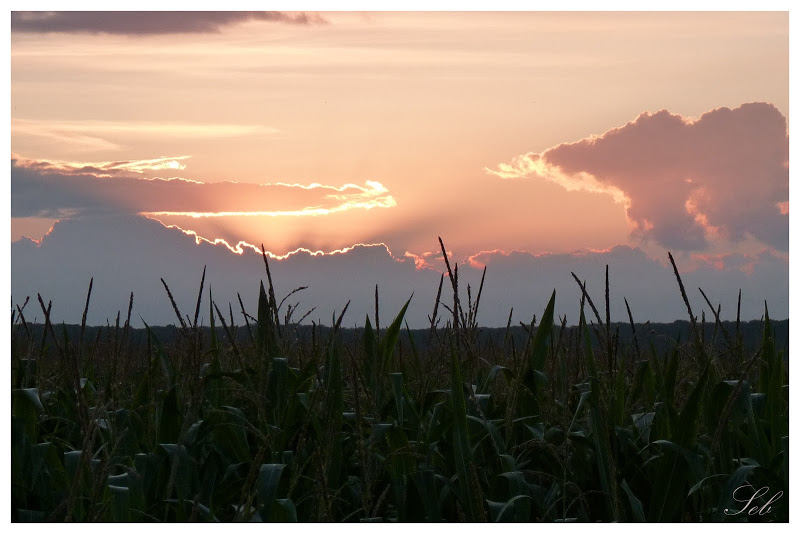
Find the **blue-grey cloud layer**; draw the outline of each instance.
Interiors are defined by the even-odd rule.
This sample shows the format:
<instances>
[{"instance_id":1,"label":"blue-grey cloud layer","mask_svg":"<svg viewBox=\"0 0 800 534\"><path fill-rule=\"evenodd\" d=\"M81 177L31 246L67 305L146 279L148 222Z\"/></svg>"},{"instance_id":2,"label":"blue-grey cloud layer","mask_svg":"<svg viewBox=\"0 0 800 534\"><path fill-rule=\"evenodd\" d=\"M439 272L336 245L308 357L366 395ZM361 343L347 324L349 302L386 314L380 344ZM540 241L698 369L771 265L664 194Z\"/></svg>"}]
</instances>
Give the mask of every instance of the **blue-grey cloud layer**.
<instances>
[{"instance_id":1,"label":"blue-grey cloud layer","mask_svg":"<svg viewBox=\"0 0 800 534\"><path fill-rule=\"evenodd\" d=\"M192 237L145 218L125 215L75 218L58 223L39 245L26 239L11 244L12 301L18 304L40 292L45 300L52 300L55 321L80 322L90 276L95 279L88 319L90 324L103 324L127 307L129 292L135 292L134 317L140 316L151 325L177 322L159 279L164 277L185 314L191 312L204 264L208 266L206 283L218 303L237 305L237 291L251 313L256 308L258 283L265 275L261 256L247 248L241 256L231 253L227 248L204 243L197 245ZM623 297L628 299L636 321L664 322L686 318L686 311L672 269L647 257L641 249L621 246L602 252L545 255L488 253L477 258L488 266L478 319L483 326L504 326L513 306L513 321L530 321L534 314L540 316L553 289L557 289L557 314L566 314L570 325L578 320L580 292L569 272L573 271L583 280L598 303L603 301L605 265L610 265L612 321L627 321ZM332 314L352 300L345 322L347 326L363 325L365 315L374 313L374 286L379 284L383 320L396 313L413 291L414 295L407 317L411 328L425 327L435 299L440 273L415 269L412 261L397 262L384 247L358 247L345 254L314 256L301 252L281 261L272 261L272 274L279 297L302 285L309 288L296 296L302 313L317 306L310 318L329 325ZM702 287L714 304L722 303L722 318L735 319L737 292L742 289L742 319L759 319L766 299L773 318L788 318L788 262L767 253L747 260L754 263L752 275L730 266L721 272L710 266L682 276L696 315L705 309L707 318L712 317L697 288ZM472 284L474 298L481 271L464 263L459 269L461 287ZM451 294L444 288L442 301L451 304ZM35 307L29 310L31 320L37 311ZM677 257L679 267L686 260Z\"/></svg>"}]
</instances>

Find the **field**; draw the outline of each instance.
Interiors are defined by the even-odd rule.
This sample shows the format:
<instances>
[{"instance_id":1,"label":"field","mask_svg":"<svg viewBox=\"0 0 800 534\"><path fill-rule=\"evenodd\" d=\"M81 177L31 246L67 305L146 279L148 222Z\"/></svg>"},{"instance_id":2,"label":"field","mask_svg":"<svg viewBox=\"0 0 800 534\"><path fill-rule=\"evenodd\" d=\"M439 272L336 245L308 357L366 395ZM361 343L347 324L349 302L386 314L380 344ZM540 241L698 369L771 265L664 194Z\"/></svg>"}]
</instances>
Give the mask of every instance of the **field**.
<instances>
[{"instance_id":1,"label":"field","mask_svg":"<svg viewBox=\"0 0 800 534\"><path fill-rule=\"evenodd\" d=\"M357 331L341 329L345 308L331 325L298 327L298 317L275 295L265 255L267 285L261 284L255 315L213 301L200 282L193 319L183 313L163 284L179 323L178 334L166 343L153 327L137 338L127 317L99 330L81 326L29 325L23 304L12 309L12 519L16 521L404 521L593 521L788 521L788 361L777 345L766 306L757 339L745 340L743 323L722 323L708 298L713 321L698 320L687 303L688 337L655 342L645 323L610 321L607 284L604 317L584 289L578 327L568 327L554 315L555 292L532 323L487 339L477 321L482 288L459 288L457 268L445 273L434 300L430 331L413 333L403 326L407 304L382 328L377 289L375 314ZM204 328L196 323L202 305L208 307L212 325ZM48 318L49 305L40 297L25 304L40 307ZM686 295L676 267L676 290Z\"/></svg>"}]
</instances>

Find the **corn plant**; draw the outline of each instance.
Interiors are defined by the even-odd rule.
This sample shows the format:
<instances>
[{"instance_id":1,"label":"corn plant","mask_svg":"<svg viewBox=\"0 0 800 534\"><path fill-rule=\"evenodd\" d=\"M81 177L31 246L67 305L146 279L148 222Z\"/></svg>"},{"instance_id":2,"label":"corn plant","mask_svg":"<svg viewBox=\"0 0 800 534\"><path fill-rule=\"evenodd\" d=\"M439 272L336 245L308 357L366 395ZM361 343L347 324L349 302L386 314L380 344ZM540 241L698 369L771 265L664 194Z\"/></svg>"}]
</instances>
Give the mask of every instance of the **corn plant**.
<instances>
[{"instance_id":1,"label":"corn plant","mask_svg":"<svg viewBox=\"0 0 800 534\"><path fill-rule=\"evenodd\" d=\"M483 280L473 302L471 287L459 288L457 264L452 269L442 242L446 271L440 281L425 345L404 323L410 300L404 303L386 328L380 329L377 286L375 316L363 318L364 328L346 335L341 325L348 306L327 326L301 327L275 295L265 253L266 286L260 283L255 317L239 302L243 325L236 324L232 305L220 308L202 276L193 319L182 315L166 281L161 280L179 322L172 342L162 342L156 328L147 325L138 343L130 326L133 295L123 324L118 318L87 340L86 312L79 329L50 323L51 304L38 297L46 324L33 326L24 319L27 302L12 311L11 517L16 521L205 521L209 522L378 521L532 521L788 521L788 378L785 355L777 349L766 304L760 346L746 351L738 325L732 334L703 292L715 320L714 333L708 340L692 312L677 267L674 271L691 320L689 338L659 352L628 309L628 324L610 322L608 270L602 318L585 284L573 273L581 291L576 328L555 316L556 292L517 338L509 321L500 344L483 341L477 319ZM207 299L210 326L197 325L203 298ZM441 297L445 274L452 289L452 305ZM621 342L621 324L634 334Z\"/></svg>"}]
</instances>

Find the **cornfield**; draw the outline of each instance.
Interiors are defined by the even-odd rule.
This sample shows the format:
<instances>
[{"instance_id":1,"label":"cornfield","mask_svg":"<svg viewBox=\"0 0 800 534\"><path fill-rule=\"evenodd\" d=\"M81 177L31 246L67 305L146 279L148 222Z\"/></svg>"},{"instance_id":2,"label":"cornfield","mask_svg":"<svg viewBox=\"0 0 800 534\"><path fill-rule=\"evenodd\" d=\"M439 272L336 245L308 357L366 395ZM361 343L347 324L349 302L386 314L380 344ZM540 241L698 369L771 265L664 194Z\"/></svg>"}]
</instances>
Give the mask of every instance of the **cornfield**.
<instances>
[{"instance_id":1,"label":"cornfield","mask_svg":"<svg viewBox=\"0 0 800 534\"><path fill-rule=\"evenodd\" d=\"M275 297L266 256L267 287L260 285L257 313L220 309L201 279L193 321L182 313L163 282L181 332L175 341L164 345L148 325L145 344L131 342L131 298L127 317L86 340L86 312L77 335L50 322L50 304L37 297L46 321L40 329L25 321L24 305L12 309L11 378L12 519L16 521L257 522L493 521L540 522L788 521L788 376L784 354L777 350L766 306L759 349L747 351L738 328L731 332L706 298L715 318L713 339L702 336L675 268L692 326L689 338L660 353L640 334L623 343L609 316L608 281L603 318L582 283L578 327L569 328L554 316L555 292L526 330L526 342L480 343L477 319L481 290L460 294L457 266L452 270L442 247L447 266L436 295L425 347L418 347L404 322L408 301L385 329L380 328L376 294L375 317L346 342L341 325L347 306L327 329L315 324L301 336L291 310ZM210 328L197 325L201 306L209 306ZM629 326L637 333L629 308Z\"/></svg>"}]
</instances>

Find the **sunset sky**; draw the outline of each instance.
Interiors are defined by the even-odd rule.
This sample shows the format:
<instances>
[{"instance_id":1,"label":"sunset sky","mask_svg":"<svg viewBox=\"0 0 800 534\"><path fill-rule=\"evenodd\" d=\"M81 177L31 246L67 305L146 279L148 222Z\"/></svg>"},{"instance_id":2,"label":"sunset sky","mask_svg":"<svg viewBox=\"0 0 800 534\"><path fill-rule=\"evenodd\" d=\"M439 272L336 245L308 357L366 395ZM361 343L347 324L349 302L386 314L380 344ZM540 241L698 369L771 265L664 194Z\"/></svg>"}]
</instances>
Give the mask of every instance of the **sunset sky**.
<instances>
[{"instance_id":1,"label":"sunset sky","mask_svg":"<svg viewBox=\"0 0 800 534\"><path fill-rule=\"evenodd\" d=\"M173 322L159 277L175 285L188 313L204 264L225 303L256 287L264 265L255 253L263 244L284 276L284 293L301 284L310 286L305 307L317 306L324 323L351 298L355 301L352 323L362 323L376 283L393 311L415 290L414 326L423 326L432 308L442 266L439 235L474 289L487 265L485 322L503 325L513 305L517 321L540 314L553 287L563 296L560 312L576 322L578 292L570 271L592 281L600 301L605 263L610 264L617 311L625 295L642 321L686 318L677 285L666 262L670 250L688 278L692 300L701 299L696 286L710 287L726 318L735 317L736 292L742 288L745 318L759 319L767 298L772 316L788 318L789 180L789 12L607 12L432 12L11 13L11 183L12 299L17 304L40 291L66 322L78 322L90 276L98 289L91 319L102 325L136 293L137 309L147 322Z\"/></svg>"}]
</instances>

